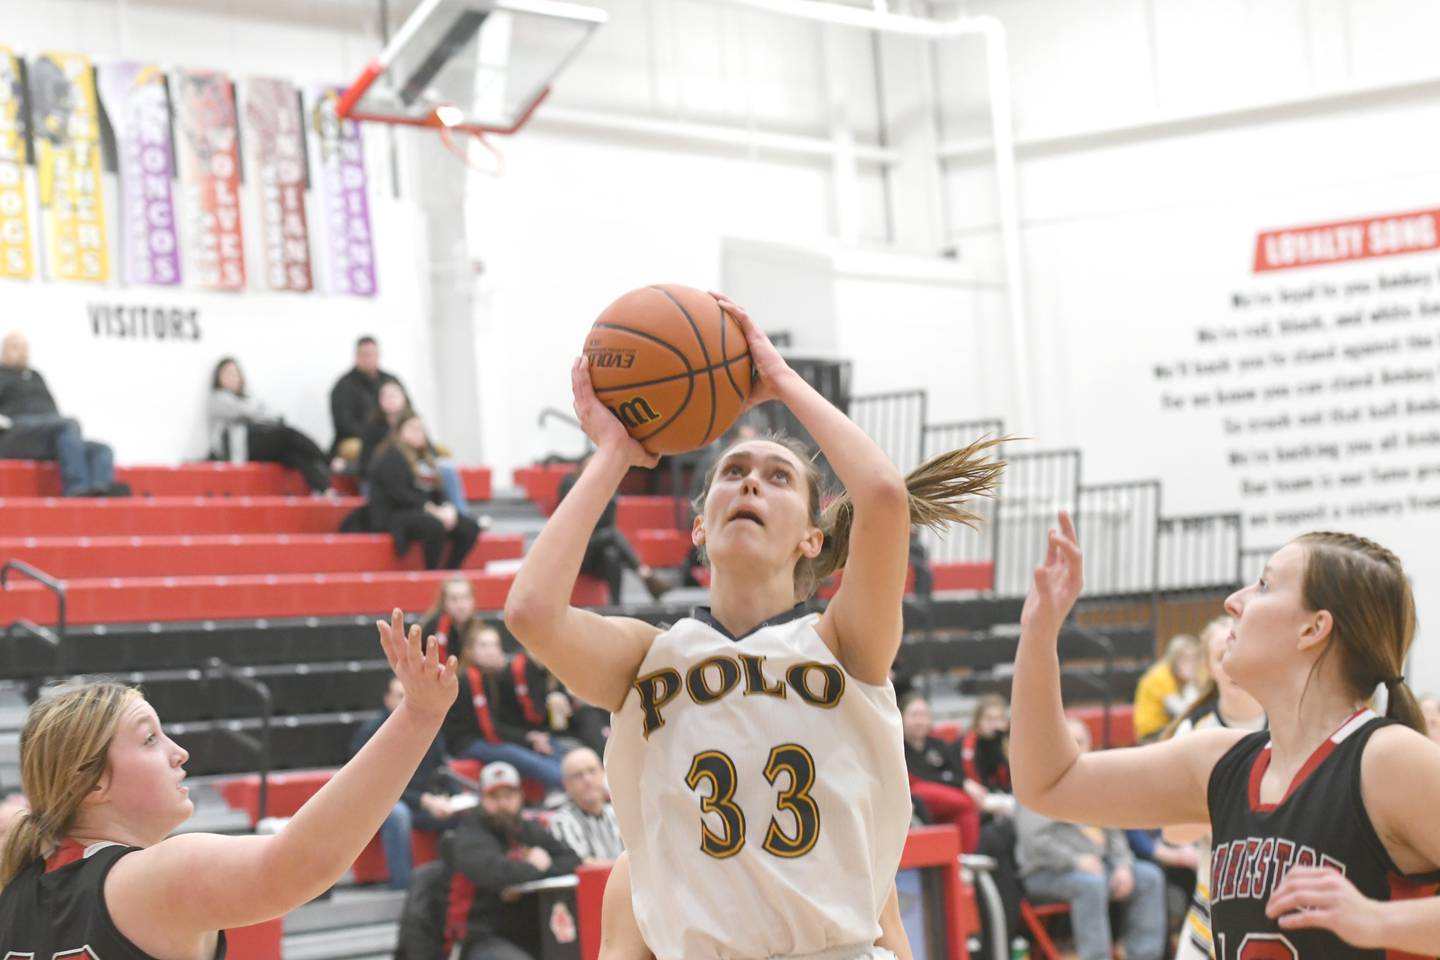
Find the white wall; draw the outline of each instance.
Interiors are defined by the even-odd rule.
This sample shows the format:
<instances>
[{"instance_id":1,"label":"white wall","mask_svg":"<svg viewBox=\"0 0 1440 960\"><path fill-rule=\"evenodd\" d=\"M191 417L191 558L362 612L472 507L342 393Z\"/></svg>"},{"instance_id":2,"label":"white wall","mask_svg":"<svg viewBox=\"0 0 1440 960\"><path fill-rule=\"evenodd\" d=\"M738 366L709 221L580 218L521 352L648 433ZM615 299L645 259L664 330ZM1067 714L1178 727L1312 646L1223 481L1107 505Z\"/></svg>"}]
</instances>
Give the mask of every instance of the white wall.
<instances>
[{"instance_id":1,"label":"white wall","mask_svg":"<svg viewBox=\"0 0 1440 960\"><path fill-rule=\"evenodd\" d=\"M1395 519L1353 516L1349 506L1378 498L1426 493L1418 476L1393 488L1369 482L1342 495L1242 495L1242 480L1316 478L1389 465L1424 466L1440 456L1419 448L1257 469L1230 465L1229 451L1273 447L1280 436L1226 433L1213 409L1164 413L1154 366L1248 351L1197 344L1197 328L1234 325L1231 294L1347 281L1403 271L1439 276L1440 256L1433 253L1255 276L1251 263L1259 230L1440 207L1439 70L1417 39L1440 26L1440 8L1421 2L1348 3L1341 0L1193 3L1176 0L986 0L957 6L998 17L1009 31L1015 98L1035 423L1012 425L1051 446L1078 445L1084 450L1087 482L1156 476L1164 480L1166 513L1243 510L1248 546L1270 546L1317 525L1365 533L1398 550L1412 574L1424 624L1411 672L1422 687L1440 684L1436 594L1440 559L1431 536L1440 512L1416 508ZM946 170L947 219L962 256L983 277L998 279L993 174L983 152L982 88L965 64L951 63L943 137L962 157ZM1287 443L1382 437L1401 423L1292 431ZM1274 401L1254 409L1278 413L1348 405L1351 398L1327 393L1323 401ZM1423 383L1355 397L1366 402L1440 395ZM1351 343L1371 337L1329 331L1283 345ZM1440 372L1440 352L1409 349L1399 361ZM1286 522L1276 514L1318 503L1339 514ZM1379 361L1352 361L1325 368L1325 373L1377 370ZM1420 297L1406 293L1356 298L1365 307ZM1402 425L1419 430L1440 426L1440 416L1420 414ZM1252 383L1292 382L1295 374L1270 368ZM1440 334L1440 323L1415 321L1405 331ZM992 328L1004 322L997 309L976 320ZM1185 394L1214 388L1191 381Z\"/></svg>"},{"instance_id":2,"label":"white wall","mask_svg":"<svg viewBox=\"0 0 1440 960\"><path fill-rule=\"evenodd\" d=\"M205 456L203 403L213 365L222 354L238 356L254 393L327 447L331 438L327 395L332 382L351 365L355 338L368 332L381 340L383 365L405 379L419 408L444 425L434 391L432 333L424 320L430 298L426 231L414 204L393 200L388 144L384 130L368 130L366 144L379 293L374 299L314 294L275 295L258 289L263 275L258 213L252 182L241 187L250 290L234 295L159 288L0 281L0 331L21 330L31 339L33 363L46 377L62 409L82 420L87 433L112 444L121 463L171 463ZM238 78L252 74L285 77L299 84L347 81L377 49L372 11L362 4L311 4L302 9L268 0L240 5L217 2L53 0L6 0L0 23L0 42L29 55L50 50L84 52L97 62L109 59L149 59L168 67L219 68ZM156 308L198 310L199 341L96 335L90 308ZM313 190L309 221L317 287L323 284L323 224ZM118 225L116 180L107 176L106 190L112 234ZM120 272L120 258L112 255L112 273Z\"/></svg>"},{"instance_id":3,"label":"white wall","mask_svg":"<svg viewBox=\"0 0 1440 960\"><path fill-rule=\"evenodd\" d=\"M383 365L404 378L420 410L435 409L433 382L413 372L429 369L431 350L427 325L414 323L428 296L423 279L424 231L413 210L393 204L372 208L382 269L380 295L371 299L249 292L239 295L151 289L0 281L0 300L4 305L0 329L24 331L31 343L32 365L44 375L62 411L80 420L87 436L110 443L120 463L172 463L205 457L204 404L215 362L224 355L237 356L249 382L249 390L327 448L332 435L328 403L330 385L352 364L354 339L367 332L380 339ZM109 334L120 325L101 324L98 336L92 310L157 308L197 311L200 340Z\"/></svg>"}]
</instances>

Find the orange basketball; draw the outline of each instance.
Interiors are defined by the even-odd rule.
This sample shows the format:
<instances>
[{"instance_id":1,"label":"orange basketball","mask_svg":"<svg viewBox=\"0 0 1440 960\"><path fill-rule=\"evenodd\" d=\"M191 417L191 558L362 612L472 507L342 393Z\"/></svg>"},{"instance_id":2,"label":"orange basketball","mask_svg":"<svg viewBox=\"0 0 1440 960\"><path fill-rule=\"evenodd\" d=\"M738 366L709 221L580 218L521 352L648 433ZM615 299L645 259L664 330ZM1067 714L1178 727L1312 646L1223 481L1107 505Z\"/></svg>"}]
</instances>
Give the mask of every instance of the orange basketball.
<instances>
[{"instance_id":1,"label":"orange basketball","mask_svg":"<svg viewBox=\"0 0 1440 960\"><path fill-rule=\"evenodd\" d=\"M716 300L702 290L667 283L629 291L605 309L589 331L584 350L595 392L600 400L626 425L628 432L654 454L682 453L703 447L722 435L735 421L749 396L753 371L747 343L739 324L721 310Z\"/></svg>"}]
</instances>

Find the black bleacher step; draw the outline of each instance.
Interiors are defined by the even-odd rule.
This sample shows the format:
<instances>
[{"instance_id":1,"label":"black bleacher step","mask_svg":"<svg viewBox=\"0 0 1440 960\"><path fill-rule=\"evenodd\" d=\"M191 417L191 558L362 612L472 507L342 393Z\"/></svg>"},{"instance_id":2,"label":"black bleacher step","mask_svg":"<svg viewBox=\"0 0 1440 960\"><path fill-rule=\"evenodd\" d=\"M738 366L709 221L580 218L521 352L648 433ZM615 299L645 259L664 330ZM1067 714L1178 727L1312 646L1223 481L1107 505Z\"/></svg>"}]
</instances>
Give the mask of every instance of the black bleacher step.
<instances>
[{"instance_id":1,"label":"black bleacher step","mask_svg":"<svg viewBox=\"0 0 1440 960\"><path fill-rule=\"evenodd\" d=\"M1019 637L984 635L966 636L914 637L907 640L901 650L907 668L945 671L959 668L986 670L996 665L1013 663ZM1114 647L1116 660L1144 660L1147 664L1153 659L1154 631L1148 624L1128 627L1108 627L1103 630L1089 630L1107 636ZM1059 652L1062 661L1101 657L1100 648L1077 631L1066 628L1060 637Z\"/></svg>"},{"instance_id":2,"label":"black bleacher step","mask_svg":"<svg viewBox=\"0 0 1440 960\"><path fill-rule=\"evenodd\" d=\"M273 697L273 715L367 711L378 708L392 672L384 658L333 662L275 664L238 668L238 673L265 684ZM224 676L211 676L208 680L200 669L137 672L114 675L116 680L141 686L147 698L165 723L259 716L259 703L255 695Z\"/></svg>"},{"instance_id":3,"label":"black bleacher step","mask_svg":"<svg viewBox=\"0 0 1440 960\"><path fill-rule=\"evenodd\" d=\"M910 631L922 630L928 626L942 630L985 630L998 624L1018 623L1023 604L1023 598L974 597L970 598L935 598L929 607L934 618L928 624L924 604L906 603L905 608L905 630Z\"/></svg>"},{"instance_id":4,"label":"black bleacher step","mask_svg":"<svg viewBox=\"0 0 1440 960\"><path fill-rule=\"evenodd\" d=\"M1062 697L1067 706L1085 703L1097 703L1103 699L1103 670L1094 668L1081 670L1068 670L1061 675ZM1009 698L1013 677L1007 673L973 674L959 680L959 691L967 696L977 696L988 693L996 693ZM1133 699L1135 688L1146 667L1115 667L1111 675L1109 687L1113 704L1129 703Z\"/></svg>"},{"instance_id":5,"label":"black bleacher step","mask_svg":"<svg viewBox=\"0 0 1440 960\"><path fill-rule=\"evenodd\" d=\"M375 657L380 650L373 616L351 616L328 618L279 618L191 622L82 625L68 628L66 634L73 669L87 673L110 673L198 667L214 656L236 666L288 662L365 659Z\"/></svg>"},{"instance_id":6,"label":"black bleacher step","mask_svg":"<svg viewBox=\"0 0 1440 960\"><path fill-rule=\"evenodd\" d=\"M270 727L272 770L337 767L349 760L349 745L356 728L379 711L283 716L275 718ZM258 739L261 728L260 720L251 718L241 720L201 721L168 725L167 733L191 755L185 769L196 776L249 772L257 769L258 757L243 743L243 737Z\"/></svg>"}]
</instances>

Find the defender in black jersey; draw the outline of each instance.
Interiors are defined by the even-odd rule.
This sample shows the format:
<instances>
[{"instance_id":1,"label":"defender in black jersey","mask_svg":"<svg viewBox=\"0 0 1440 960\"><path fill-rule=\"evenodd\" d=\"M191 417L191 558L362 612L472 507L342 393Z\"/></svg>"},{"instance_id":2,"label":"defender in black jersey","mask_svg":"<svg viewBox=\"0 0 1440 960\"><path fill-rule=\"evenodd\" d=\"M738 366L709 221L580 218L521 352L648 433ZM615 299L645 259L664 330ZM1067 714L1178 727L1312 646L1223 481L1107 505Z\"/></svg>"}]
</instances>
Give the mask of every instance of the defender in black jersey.
<instances>
[{"instance_id":1,"label":"defender in black jersey","mask_svg":"<svg viewBox=\"0 0 1440 960\"><path fill-rule=\"evenodd\" d=\"M1218 761L1210 778L1208 798L1213 833L1210 868L1211 924L1216 960L1288 960L1294 956L1330 960L1395 960L1412 955L1391 951L1361 949L1348 945L1327 929L1283 929L1266 912L1267 903L1290 869L1297 867L1327 867L1343 874L1363 896L1379 901L1434 895L1440 882L1440 871L1406 876L1397 867L1377 835L1365 809L1361 789L1361 756L1374 732L1391 723L1368 709L1357 712L1315 751L1277 805L1260 803L1260 783L1271 757L1270 735L1266 730L1246 736Z\"/></svg>"},{"instance_id":2,"label":"defender in black jersey","mask_svg":"<svg viewBox=\"0 0 1440 960\"><path fill-rule=\"evenodd\" d=\"M106 877L117 861L138 848L115 843L98 843L85 847L67 839L48 858L33 860L7 888L0 900L0 944L9 951L3 957L27 960L32 957L83 960L150 960L150 955L137 947L117 929L105 904L103 892ZM224 960L227 952L224 931L219 934L214 958Z\"/></svg>"},{"instance_id":3,"label":"defender in black jersey","mask_svg":"<svg viewBox=\"0 0 1440 960\"><path fill-rule=\"evenodd\" d=\"M428 653L422 652L418 625L406 635L403 616L397 609L390 624L378 624L382 646L405 691L405 698L367 744L277 835L236 837L199 833L172 834L194 810L183 777L188 753L166 735L153 708L136 689L113 683L91 683L52 693L31 707L20 737L21 784L31 806L11 823L0 865L0 960L152 960L156 957L226 957L225 929L269 921L308 901L333 884L354 861L389 812L435 736L456 691L455 660L440 664L432 637Z\"/></svg>"},{"instance_id":4,"label":"defender in black jersey","mask_svg":"<svg viewBox=\"0 0 1440 960\"><path fill-rule=\"evenodd\" d=\"M1209 880L1215 960L1383 960L1436 956L1440 948L1440 821L1433 804L1440 795L1440 750L1423 735L1423 717L1400 672L1415 634L1414 600L1400 560L1376 543L1351 534L1309 533L1275 552L1258 582L1231 594L1224 606L1234 620L1222 662L1227 675L1261 704L1269 731L1206 730L1145 747L1079 755L1065 735L1056 646L1084 579L1073 523L1063 513L1022 614L1012 699L1011 773L1020 803L1050 816L1099 826L1144 827L1209 823L1213 844ZM1389 692L1384 720L1365 707L1381 685Z\"/></svg>"}]
</instances>

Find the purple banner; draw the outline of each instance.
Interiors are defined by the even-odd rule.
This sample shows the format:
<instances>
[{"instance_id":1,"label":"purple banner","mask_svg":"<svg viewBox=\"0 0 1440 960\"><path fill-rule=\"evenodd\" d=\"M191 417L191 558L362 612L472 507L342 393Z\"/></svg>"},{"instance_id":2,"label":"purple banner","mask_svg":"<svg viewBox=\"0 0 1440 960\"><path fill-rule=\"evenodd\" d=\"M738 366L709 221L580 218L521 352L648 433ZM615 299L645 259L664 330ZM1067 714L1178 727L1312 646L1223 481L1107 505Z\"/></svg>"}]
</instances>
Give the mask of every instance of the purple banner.
<instances>
[{"instance_id":1,"label":"purple banner","mask_svg":"<svg viewBox=\"0 0 1440 960\"><path fill-rule=\"evenodd\" d=\"M116 136L121 197L121 228L125 280L131 284L178 285L181 280L181 264L173 192L174 175L169 101L164 73L156 65L128 62L102 64L97 69L100 93Z\"/></svg>"},{"instance_id":2,"label":"purple banner","mask_svg":"<svg viewBox=\"0 0 1440 960\"><path fill-rule=\"evenodd\" d=\"M305 198L307 178L303 115L298 90L288 81L269 78L251 78L244 83L246 117L255 156L255 176L251 178L260 200L261 236L264 248L266 285L273 290L304 292L313 288Z\"/></svg>"},{"instance_id":3,"label":"purple banner","mask_svg":"<svg viewBox=\"0 0 1440 960\"><path fill-rule=\"evenodd\" d=\"M336 103L343 87L324 87L313 90L311 100L312 129L317 139L316 159L320 176L327 244L329 285L332 292L374 297L376 280L363 145L359 126L354 121L342 121L336 114Z\"/></svg>"}]
</instances>

